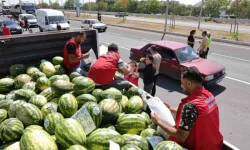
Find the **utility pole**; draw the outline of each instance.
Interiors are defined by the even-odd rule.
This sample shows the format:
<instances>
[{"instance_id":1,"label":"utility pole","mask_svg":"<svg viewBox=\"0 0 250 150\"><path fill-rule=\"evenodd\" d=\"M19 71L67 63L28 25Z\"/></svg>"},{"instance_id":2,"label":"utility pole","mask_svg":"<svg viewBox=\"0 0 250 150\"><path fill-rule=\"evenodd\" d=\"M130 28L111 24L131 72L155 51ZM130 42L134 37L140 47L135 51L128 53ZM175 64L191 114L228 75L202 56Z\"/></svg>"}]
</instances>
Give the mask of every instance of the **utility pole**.
<instances>
[{"instance_id":1,"label":"utility pole","mask_svg":"<svg viewBox=\"0 0 250 150\"><path fill-rule=\"evenodd\" d=\"M161 40L163 40L166 33L167 27L168 14L168 10L169 0L166 0L166 10L165 14L166 16L165 21L164 32L162 37Z\"/></svg>"},{"instance_id":2,"label":"utility pole","mask_svg":"<svg viewBox=\"0 0 250 150\"><path fill-rule=\"evenodd\" d=\"M200 10L199 20L198 25L198 29L200 29L200 23L202 15L203 7L204 0L202 0Z\"/></svg>"},{"instance_id":3,"label":"utility pole","mask_svg":"<svg viewBox=\"0 0 250 150\"><path fill-rule=\"evenodd\" d=\"M234 14L236 15L235 18L235 23L234 30L234 34L236 34L236 30L237 22L238 15L239 17L238 11ZM242 0L236 0L237 4L236 2L237 6L236 4L237 11L238 9L239 2Z\"/></svg>"}]
</instances>

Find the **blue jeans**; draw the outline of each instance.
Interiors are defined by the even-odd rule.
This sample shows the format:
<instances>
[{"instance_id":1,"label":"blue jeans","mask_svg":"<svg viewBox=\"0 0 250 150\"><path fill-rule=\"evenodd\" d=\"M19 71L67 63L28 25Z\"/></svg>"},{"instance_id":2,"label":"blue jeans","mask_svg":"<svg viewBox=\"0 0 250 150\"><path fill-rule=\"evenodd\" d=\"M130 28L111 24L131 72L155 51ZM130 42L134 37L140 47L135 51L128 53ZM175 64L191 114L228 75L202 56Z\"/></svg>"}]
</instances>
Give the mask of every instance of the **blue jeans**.
<instances>
[{"instance_id":1,"label":"blue jeans","mask_svg":"<svg viewBox=\"0 0 250 150\"><path fill-rule=\"evenodd\" d=\"M77 72L84 76L87 76L88 72L87 73L84 69L84 67L86 64L84 60L81 60L81 62L77 67L72 70L72 72Z\"/></svg>"}]
</instances>

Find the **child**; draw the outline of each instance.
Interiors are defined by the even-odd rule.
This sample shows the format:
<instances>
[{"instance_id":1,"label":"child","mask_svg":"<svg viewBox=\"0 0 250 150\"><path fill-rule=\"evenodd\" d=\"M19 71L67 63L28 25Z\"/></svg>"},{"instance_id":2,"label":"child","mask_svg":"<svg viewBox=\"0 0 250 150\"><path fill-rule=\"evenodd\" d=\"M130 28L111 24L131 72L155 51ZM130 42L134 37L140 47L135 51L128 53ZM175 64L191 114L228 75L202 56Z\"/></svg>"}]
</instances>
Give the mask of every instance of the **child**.
<instances>
[{"instance_id":1,"label":"child","mask_svg":"<svg viewBox=\"0 0 250 150\"><path fill-rule=\"evenodd\" d=\"M125 75L124 74L124 79L125 79L137 86L138 86L138 82L139 78L138 67L137 69L138 66L136 62L135 61L131 61L129 64L131 69L131 72L129 74Z\"/></svg>"}]
</instances>

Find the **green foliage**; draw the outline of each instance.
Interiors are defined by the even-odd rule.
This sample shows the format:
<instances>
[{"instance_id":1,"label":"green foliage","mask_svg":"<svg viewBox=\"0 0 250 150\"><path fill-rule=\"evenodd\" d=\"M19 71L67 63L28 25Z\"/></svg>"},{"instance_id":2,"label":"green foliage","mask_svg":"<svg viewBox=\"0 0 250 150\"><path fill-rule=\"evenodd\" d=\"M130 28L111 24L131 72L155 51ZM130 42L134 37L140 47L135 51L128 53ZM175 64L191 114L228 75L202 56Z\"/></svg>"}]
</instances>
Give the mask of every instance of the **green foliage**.
<instances>
[{"instance_id":1,"label":"green foliage","mask_svg":"<svg viewBox=\"0 0 250 150\"><path fill-rule=\"evenodd\" d=\"M37 5L41 8L49 8L49 5L47 3L43 2Z\"/></svg>"},{"instance_id":2,"label":"green foliage","mask_svg":"<svg viewBox=\"0 0 250 150\"><path fill-rule=\"evenodd\" d=\"M96 3L94 2L87 2L89 3L84 3L83 7L81 8L86 11L86 10L89 11L96 11L97 10Z\"/></svg>"},{"instance_id":3,"label":"green foliage","mask_svg":"<svg viewBox=\"0 0 250 150\"><path fill-rule=\"evenodd\" d=\"M108 4L105 2L101 1L97 3L96 6L97 10L100 11L106 11L108 7Z\"/></svg>"},{"instance_id":4,"label":"green foliage","mask_svg":"<svg viewBox=\"0 0 250 150\"><path fill-rule=\"evenodd\" d=\"M50 5L51 8L54 9L59 9L60 7L59 3L58 2L54 2L53 4L53 1Z\"/></svg>"},{"instance_id":5,"label":"green foliage","mask_svg":"<svg viewBox=\"0 0 250 150\"><path fill-rule=\"evenodd\" d=\"M205 8L204 9L205 16L214 17L219 17L221 12L226 10L230 3L230 1L228 0L206 0L204 3Z\"/></svg>"},{"instance_id":6,"label":"green foliage","mask_svg":"<svg viewBox=\"0 0 250 150\"><path fill-rule=\"evenodd\" d=\"M231 15L236 16L239 18L243 18L243 19L247 18L250 19L250 1L246 0L241 0L241 1L237 3L235 0L231 5L231 6L227 11L227 13Z\"/></svg>"},{"instance_id":7,"label":"green foliage","mask_svg":"<svg viewBox=\"0 0 250 150\"><path fill-rule=\"evenodd\" d=\"M75 0L67 0L64 5L64 9L74 9L74 6Z\"/></svg>"}]
</instances>

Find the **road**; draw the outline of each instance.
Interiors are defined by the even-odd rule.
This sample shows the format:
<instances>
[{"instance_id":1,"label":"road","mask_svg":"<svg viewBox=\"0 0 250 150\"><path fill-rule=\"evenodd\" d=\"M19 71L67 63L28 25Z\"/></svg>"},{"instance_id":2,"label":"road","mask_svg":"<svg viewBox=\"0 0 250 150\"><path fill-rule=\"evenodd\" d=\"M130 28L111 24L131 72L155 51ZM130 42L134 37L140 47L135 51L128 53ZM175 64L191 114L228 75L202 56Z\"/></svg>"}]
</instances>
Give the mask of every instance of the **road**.
<instances>
[{"instance_id":1,"label":"road","mask_svg":"<svg viewBox=\"0 0 250 150\"><path fill-rule=\"evenodd\" d=\"M226 140L240 149L244 150L249 149L250 145L249 141L250 137L250 132L249 128L250 124L250 103L249 99L250 93L250 48L242 46L213 42L211 48L208 58L210 60L223 65L226 67L227 77L222 82L215 86L208 88L216 97L220 111L220 128L223 135ZM99 37L100 43L106 46L111 43L115 43L119 45L119 51L123 60L129 63L129 51L131 47L144 45L151 41L158 40L161 38L161 34L149 32L113 27L108 27L107 32L103 33L99 33ZM185 97L180 86L180 82L161 75L157 82L157 91L156 95L162 100L166 101L175 106L179 104L181 99ZM186 38L184 37L166 35L165 40L169 40L186 43ZM75 21L71 21L71 28L80 28L80 22ZM140 87L143 87L142 81L140 79ZM35 33L39 31L34 28ZM194 47L197 48L198 44Z\"/></svg>"}]
</instances>

